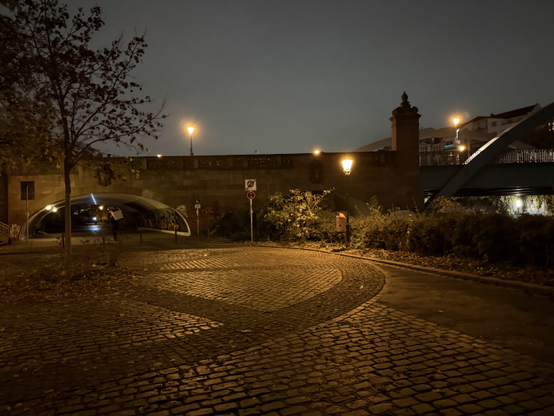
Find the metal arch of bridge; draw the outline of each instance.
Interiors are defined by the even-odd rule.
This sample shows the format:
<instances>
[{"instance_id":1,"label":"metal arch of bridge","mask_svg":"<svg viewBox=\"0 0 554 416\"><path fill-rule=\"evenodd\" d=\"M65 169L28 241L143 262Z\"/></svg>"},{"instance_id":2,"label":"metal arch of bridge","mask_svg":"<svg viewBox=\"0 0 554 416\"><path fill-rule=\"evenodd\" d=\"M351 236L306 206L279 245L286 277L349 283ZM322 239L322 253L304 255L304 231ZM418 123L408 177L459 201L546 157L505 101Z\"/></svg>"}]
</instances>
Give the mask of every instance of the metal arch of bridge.
<instances>
[{"instance_id":1,"label":"metal arch of bridge","mask_svg":"<svg viewBox=\"0 0 554 416\"><path fill-rule=\"evenodd\" d=\"M495 137L464 162L464 167L447 181L445 185L432 197L426 202L425 207L429 206L433 201L442 196L451 197L482 168L496 157L507 147L514 142L521 139L535 128L547 122L554 117L554 104L553 102L536 113L518 123Z\"/></svg>"}]
</instances>

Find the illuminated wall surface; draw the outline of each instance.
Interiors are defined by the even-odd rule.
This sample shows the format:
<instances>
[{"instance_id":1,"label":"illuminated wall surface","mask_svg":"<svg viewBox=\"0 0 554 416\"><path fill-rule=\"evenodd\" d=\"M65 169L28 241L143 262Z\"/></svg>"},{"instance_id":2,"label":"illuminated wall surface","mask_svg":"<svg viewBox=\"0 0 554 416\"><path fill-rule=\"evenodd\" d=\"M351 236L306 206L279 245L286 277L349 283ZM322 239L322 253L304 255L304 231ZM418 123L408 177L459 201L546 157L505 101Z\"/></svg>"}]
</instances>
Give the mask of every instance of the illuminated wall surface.
<instances>
[{"instance_id":1,"label":"illuminated wall surface","mask_svg":"<svg viewBox=\"0 0 554 416\"><path fill-rule=\"evenodd\" d=\"M113 171L127 179L113 179L105 187L92 171L79 168L72 176L72 197L87 196L91 194L121 194L141 197L164 204L174 208L183 204L190 208L194 206L195 199L200 199L203 209L209 207L231 208L236 210L247 209L249 203L244 188L245 179L257 179L256 199L266 197L278 192L286 194L292 189L308 190L312 191L335 190L337 194L345 194L347 185L341 162L347 155L341 153L307 154L275 155L154 157L134 158L130 167L125 158L111 160L125 162ZM422 198L419 186L419 167L415 163L415 169L404 169L397 165L397 152L349 153L353 161L352 171L348 180L348 191L354 201L367 201L376 194L383 206L413 207L416 200ZM8 179L9 223L21 223L25 213L25 201L21 197L21 181L35 181L35 199L28 202L31 213L64 199L63 177L54 168L46 172L44 167L34 166L27 171L25 167L9 172ZM131 168L139 170L138 178L130 172ZM416 187L409 185L415 178L418 182Z\"/></svg>"}]
</instances>

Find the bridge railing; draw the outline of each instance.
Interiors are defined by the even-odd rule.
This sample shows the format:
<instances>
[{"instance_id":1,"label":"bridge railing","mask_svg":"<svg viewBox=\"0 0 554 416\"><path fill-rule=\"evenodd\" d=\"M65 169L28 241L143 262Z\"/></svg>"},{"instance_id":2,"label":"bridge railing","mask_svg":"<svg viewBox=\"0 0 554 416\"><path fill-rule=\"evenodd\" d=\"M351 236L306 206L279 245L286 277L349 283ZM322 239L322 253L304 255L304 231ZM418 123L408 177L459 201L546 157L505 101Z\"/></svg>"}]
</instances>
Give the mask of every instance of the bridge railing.
<instances>
[{"instance_id":1,"label":"bridge railing","mask_svg":"<svg viewBox=\"0 0 554 416\"><path fill-rule=\"evenodd\" d=\"M554 149L532 149L528 150L514 150L508 151L502 154L490 163L497 164L530 163L554 163ZM457 152L459 151L427 151L419 153L420 166L432 166L459 165L463 164L468 157L467 151Z\"/></svg>"},{"instance_id":2,"label":"bridge railing","mask_svg":"<svg viewBox=\"0 0 554 416\"><path fill-rule=\"evenodd\" d=\"M516 150L505 153L498 157L493 163L554 163L554 149L533 149L531 150Z\"/></svg>"},{"instance_id":3,"label":"bridge railing","mask_svg":"<svg viewBox=\"0 0 554 416\"><path fill-rule=\"evenodd\" d=\"M434 166L455 165L459 165L463 163L464 159L464 155L457 151L427 151L419 153L419 162L420 166Z\"/></svg>"}]
</instances>

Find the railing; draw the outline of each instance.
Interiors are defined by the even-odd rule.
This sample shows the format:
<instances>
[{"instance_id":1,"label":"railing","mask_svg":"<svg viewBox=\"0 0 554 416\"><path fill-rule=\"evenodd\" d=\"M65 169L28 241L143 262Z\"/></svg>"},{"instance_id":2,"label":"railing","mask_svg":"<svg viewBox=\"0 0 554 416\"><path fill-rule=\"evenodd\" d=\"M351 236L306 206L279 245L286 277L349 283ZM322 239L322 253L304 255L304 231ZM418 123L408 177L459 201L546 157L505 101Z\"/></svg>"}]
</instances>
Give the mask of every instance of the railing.
<instances>
[{"instance_id":1,"label":"railing","mask_svg":"<svg viewBox=\"0 0 554 416\"><path fill-rule=\"evenodd\" d=\"M493 163L554 163L554 149L534 149L532 150L516 150L508 152L502 155L496 159Z\"/></svg>"},{"instance_id":2,"label":"railing","mask_svg":"<svg viewBox=\"0 0 554 416\"><path fill-rule=\"evenodd\" d=\"M0 235L5 235L9 237L10 234L9 229L10 231L10 227L6 224L2 222L0 222Z\"/></svg>"},{"instance_id":3,"label":"railing","mask_svg":"<svg viewBox=\"0 0 554 416\"><path fill-rule=\"evenodd\" d=\"M554 149L533 149L531 150L512 150L504 153L494 159L491 163L496 164L532 163L554 163ZM463 164L469 157L467 151L457 152L459 151L427 151L419 153L420 166L432 166L459 165Z\"/></svg>"},{"instance_id":4,"label":"railing","mask_svg":"<svg viewBox=\"0 0 554 416\"><path fill-rule=\"evenodd\" d=\"M420 166L432 166L455 165L459 165L463 163L467 157L467 152L449 151L427 151L419 153L419 162Z\"/></svg>"}]
</instances>

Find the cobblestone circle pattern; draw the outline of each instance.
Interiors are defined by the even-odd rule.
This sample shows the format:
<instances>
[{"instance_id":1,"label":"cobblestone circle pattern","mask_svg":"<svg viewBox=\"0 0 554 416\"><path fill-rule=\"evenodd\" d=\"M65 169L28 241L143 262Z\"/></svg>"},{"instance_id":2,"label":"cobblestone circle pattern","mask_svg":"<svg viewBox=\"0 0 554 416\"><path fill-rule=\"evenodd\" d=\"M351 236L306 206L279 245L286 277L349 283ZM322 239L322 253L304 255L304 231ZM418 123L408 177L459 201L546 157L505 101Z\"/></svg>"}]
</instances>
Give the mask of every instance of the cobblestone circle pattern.
<instances>
[{"instance_id":1,"label":"cobblestone circle pattern","mask_svg":"<svg viewBox=\"0 0 554 416\"><path fill-rule=\"evenodd\" d=\"M383 274L368 261L315 252L270 248L234 248L226 249L180 250L127 254L121 259L138 276L125 292L88 299L75 299L70 302L0 306L0 415L237 415L348 415L554 415L554 366L437 325L379 304L378 293L386 286Z\"/></svg>"}]
</instances>

